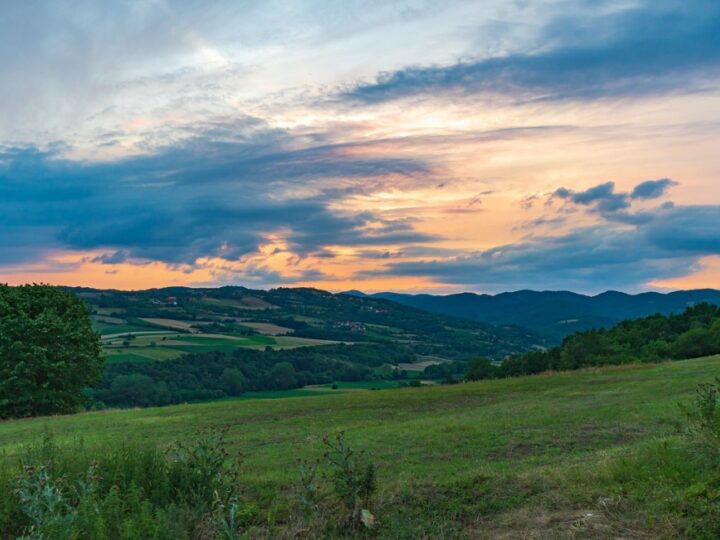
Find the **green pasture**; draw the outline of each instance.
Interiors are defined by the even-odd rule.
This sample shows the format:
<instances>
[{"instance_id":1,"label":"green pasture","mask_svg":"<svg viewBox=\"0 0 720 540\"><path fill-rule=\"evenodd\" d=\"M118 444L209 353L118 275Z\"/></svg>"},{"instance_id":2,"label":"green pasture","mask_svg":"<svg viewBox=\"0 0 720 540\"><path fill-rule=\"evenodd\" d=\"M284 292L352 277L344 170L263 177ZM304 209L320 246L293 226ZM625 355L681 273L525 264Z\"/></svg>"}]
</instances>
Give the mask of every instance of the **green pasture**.
<instances>
[{"instance_id":1,"label":"green pasture","mask_svg":"<svg viewBox=\"0 0 720 540\"><path fill-rule=\"evenodd\" d=\"M323 388L262 395L276 399L245 399L140 410L108 411L0 423L0 448L11 456L21 446L51 432L62 443L82 438L86 444L122 444L134 438L162 445L191 437L199 430L227 427L232 451L245 456L243 481L250 492L269 502L266 511L274 524L293 508L293 486L297 480L297 458L317 458L322 437L344 429L353 447L366 452L379 466L378 512L387 538L523 537L524 531L533 530L536 538L572 537L627 538L673 537L684 523L680 503L689 484L702 478L702 469L688 455L676 425L681 417L678 406L692 397L697 385L720 375L720 356L652 365L630 365L465 384L381 391L334 391ZM303 392L325 394L295 398Z\"/></svg>"}]
</instances>

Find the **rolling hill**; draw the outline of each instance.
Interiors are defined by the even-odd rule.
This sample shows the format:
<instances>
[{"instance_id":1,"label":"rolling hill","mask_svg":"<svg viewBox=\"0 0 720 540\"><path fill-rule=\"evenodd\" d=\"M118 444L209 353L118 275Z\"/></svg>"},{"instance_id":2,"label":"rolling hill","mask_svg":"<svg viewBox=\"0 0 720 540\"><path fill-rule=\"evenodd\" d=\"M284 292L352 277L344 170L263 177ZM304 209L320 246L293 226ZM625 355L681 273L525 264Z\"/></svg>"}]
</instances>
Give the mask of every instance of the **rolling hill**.
<instances>
[{"instance_id":1,"label":"rolling hill","mask_svg":"<svg viewBox=\"0 0 720 540\"><path fill-rule=\"evenodd\" d=\"M202 344L208 349L231 349L239 347L284 349L301 346L328 345L340 342L402 346L418 357L435 357L439 359L467 359L480 355L500 360L510 354L529 350L545 345L545 340L533 332L511 325L498 326L425 311L381 298L364 298L304 288L280 288L267 291L246 289L242 287L198 288L174 287L141 291L100 290L84 288L68 289L85 301L92 313L96 326L103 336L106 350L110 358L130 354L155 359L156 351L196 352Z\"/></svg>"},{"instance_id":2,"label":"rolling hill","mask_svg":"<svg viewBox=\"0 0 720 540\"><path fill-rule=\"evenodd\" d=\"M466 293L447 295L436 295L422 294L414 295L389 292L372 294L369 298L382 298L431 312L454 316L496 325L515 325L529 329L545 336L553 342L558 342L566 336L584 330L609 327L623 320L647 316L658 313L662 314L679 313L689 306L704 302L720 305L720 290L702 289L666 293L651 292L633 295L615 291L609 291L593 296L564 291L536 291L524 290L493 295ZM347 291L346 295L369 296L357 291Z\"/></svg>"},{"instance_id":3,"label":"rolling hill","mask_svg":"<svg viewBox=\"0 0 720 540\"><path fill-rule=\"evenodd\" d=\"M223 399L257 392L284 391L305 386L343 382L382 382L397 385L421 384L421 380L453 382L460 378L468 361L479 356L500 360L511 355L544 348L546 340L530 331L510 325L501 327L424 311L387 300L340 295L314 289L284 288L265 291L234 287L200 289L177 287L139 291L67 289L85 302L101 338L102 350L106 360L101 384L92 390L93 407L134 407Z\"/></svg>"}]
</instances>

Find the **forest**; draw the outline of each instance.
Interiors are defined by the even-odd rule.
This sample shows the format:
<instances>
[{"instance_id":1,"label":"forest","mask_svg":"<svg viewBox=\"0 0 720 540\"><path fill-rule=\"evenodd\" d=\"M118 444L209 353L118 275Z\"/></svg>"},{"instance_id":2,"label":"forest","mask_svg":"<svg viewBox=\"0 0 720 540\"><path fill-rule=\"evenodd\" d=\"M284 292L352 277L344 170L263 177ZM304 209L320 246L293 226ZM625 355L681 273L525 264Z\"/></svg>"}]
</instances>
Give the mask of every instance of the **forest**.
<instances>
[{"instance_id":1,"label":"forest","mask_svg":"<svg viewBox=\"0 0 720 540\"><path fill-rule=\"evenodd\" d=\"M720 353L720 307L705 303L687 308L682 314L664 316L656 315L638 319L624 321L609 329L596 329L577 333L565 338L560 346L543 351L535 351L510 356L501 363L484 371L482 375L472 379L526 375L552 370L571 370L585 367L617 365L635 362L654 362L701 357Z\"/></svg>"}]
</instances>

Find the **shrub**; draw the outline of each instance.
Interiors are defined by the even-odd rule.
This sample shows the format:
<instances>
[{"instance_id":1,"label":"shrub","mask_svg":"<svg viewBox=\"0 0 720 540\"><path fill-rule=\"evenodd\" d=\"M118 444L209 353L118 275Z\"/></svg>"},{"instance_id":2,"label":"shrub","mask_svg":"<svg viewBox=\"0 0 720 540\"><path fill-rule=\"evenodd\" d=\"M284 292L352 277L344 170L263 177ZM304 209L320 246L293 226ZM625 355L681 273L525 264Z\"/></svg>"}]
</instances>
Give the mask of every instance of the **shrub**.
<instances>
[{"instance_id":1,"label":"shrub","mask_svg":"<svg viewBox=\"0 0 720 540\"><path fill-rule=\"evenodd\" d=\"M334 437L327 436L322 439L323 451L322 459L314 461L299 460L299 484L297 488L298 501L305 521L323 522L320 518L321 502L332 499L332 514L340 507L340 512L333 521L325 524L341 529L348 528L357 529L362 527L373 528L375 524L375 516L371 513L372 499L377 489L375 464L362 452L357 452L350 447L345 438L345 433L341 431ZM329 485L321 484L320 479L328 481Z\"/></svg>"},{"instance_id":2,"label":"shrub","mask_svg":"<svg viewBox=\"0 0 720 540\"><path fill-rule=\"evenodd\" d=\"M124 444L119 446L87 448L81 441L65 447L57 446L50 437L23 449L18 459L3 458L0 466L0 538L65 539L73 538L94 539L168 539L196 537L198 530L205 530L208 538L236 538L240 533L243 520L243 507L239 497L238 462L229 459L225 449L224 432L204 433L191 443L174 445L169 452L147 444Z\"/></svg>"},{"instance_id":3,"label":"shrub","mask_svg":"<svg viewBox=\"0 0 720 540\"><path fill-rule=\"evenodd\" d=\"M720 538L720 471L718 471L718 457L720 453L720 378L716 377L713 382L699 385L693 402L688 406L681 406L686 422L686 434L697 451L694 460L704 462L708 477L690 486L685 493L682 510L688 521L688 535L693 538Z\"/></svg>"},{"instance_id":4,"label":"shrub","mask_svg":"<svg viewBox=\"0 0 720 540\"><path fill-rule=\"evenodd\" d=\"M334 438L327 436L322 440L325 451L323 456L330 469L328 476L332 481L334 492L338 500L344 506L346 513L346 521L352 526L357 527L361 525L371 527L374 522L374 516L370 513L371 499L377 488L376 479L376 468L373 462L369 460L365 454L354 451L347 443L344 432L340 431Z\"/></svg>"},{"instance_id":5,"label":"shrub","mask_svg":"<svg viewBox=\"0 0 720 540\"><path fill-rule=\"evenodd\" d=\"M687 421L687 432L691 439L707 450L714 452L720 451L720 377L716 377L714 382L699 385L696 391L695 399L690 406L680 406Z\"/></svg>"}]
</instances>

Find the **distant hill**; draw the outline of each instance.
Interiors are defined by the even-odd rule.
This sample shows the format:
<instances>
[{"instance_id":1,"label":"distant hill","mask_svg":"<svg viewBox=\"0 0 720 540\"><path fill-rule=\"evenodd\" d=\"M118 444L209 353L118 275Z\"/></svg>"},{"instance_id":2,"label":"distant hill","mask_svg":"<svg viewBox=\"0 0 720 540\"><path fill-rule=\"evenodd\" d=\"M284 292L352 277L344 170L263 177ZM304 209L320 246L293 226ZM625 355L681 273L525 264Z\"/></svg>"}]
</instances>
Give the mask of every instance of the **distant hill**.
<instances>
[{"instance_id":1,"label":"distant hill","mask_svg":"<svg viewBox=\"0 0 720 540\"><path fill-rule=\"evenodd\" d=\"M279 288L266 291L228 286L217 288L173 287L140 291L100 290L85 288L69 288L89 305L101 333L109 338L105 340L109 353L121 356L117 360L138 361L137 355L169 357L168 351L195 352L199 346L221 345L227 349L231 348L226 341L211 344L210 338L241 337L247 346L261 348L267 345L283 348L293 345L326 344L336 342L371 343L391 347L402 347L419 359L465 360L480 355L501 359L510 354L531 350L548 345L547 340L533 332L513 325L498 326L426 311L385 299L332 293L312 288ZM163 328L168 332L189 331L205 333L181 339L192 344L166 346L155 338ZM131 345L123 344L122 334L137 333ZM253 331L268 334L263 336L247 335ZM110 343L111 338L121 342L113 348ZM144 341L156 342L152 346Z\"/></svg>"},{"instance_id":2,"label":"distant hill","mask_svg":"<svg viewBox=\"0 0 720 540\"><path fill-rule=\"evenodd\" d=\"M494 295L467 293L448 295L433 295L425 294L413 295L388 292L366 295L357 291L349 291L345 294L387 299L423 310L464 318L496 325L516 325L541 333L556 342L575 332L589 329L610 327L623 320L643 317L658 313L663 314L680 313L687 307L703 302L720 305L720 290L702 289L667 293L651 292L633 295L611 290L595 296L589 296L566 291L537 291L525 290Z\"/></svg>"},{"instance_id":3,"label":"distant hill","mask_svg":"<svg viewBox=\"0 0 720 540\"><path fill-rule=\"evenodd\" d=\"M131 407L161 405L237 397L248 392L285 391L306 386L342 382L385 384L419 384L427 368L435 368L434 380L453 381L463 373L467 361L482 355L498 361L515 354L546 348L548 341L539 334L513 325L496 326L476 321L428 312L385 299L336 294L309 288L280 288L267 291L235 287L205 288L174 287L141 291L100 290L84 288L67 289L84 300L100 337L106 363L101 384L92 390L93 406Z\"/></svg>"}]
</instances>

